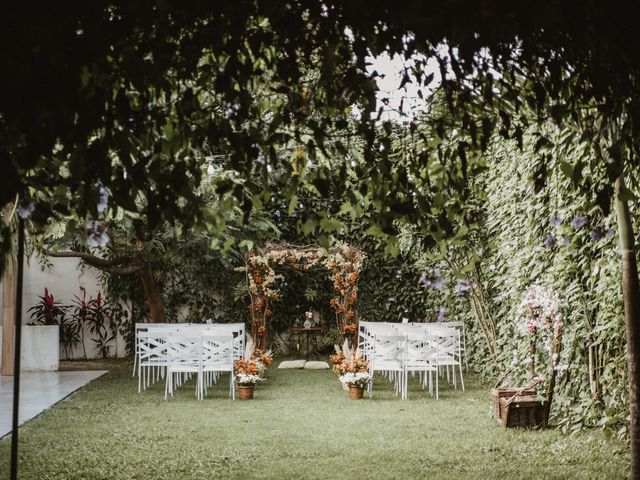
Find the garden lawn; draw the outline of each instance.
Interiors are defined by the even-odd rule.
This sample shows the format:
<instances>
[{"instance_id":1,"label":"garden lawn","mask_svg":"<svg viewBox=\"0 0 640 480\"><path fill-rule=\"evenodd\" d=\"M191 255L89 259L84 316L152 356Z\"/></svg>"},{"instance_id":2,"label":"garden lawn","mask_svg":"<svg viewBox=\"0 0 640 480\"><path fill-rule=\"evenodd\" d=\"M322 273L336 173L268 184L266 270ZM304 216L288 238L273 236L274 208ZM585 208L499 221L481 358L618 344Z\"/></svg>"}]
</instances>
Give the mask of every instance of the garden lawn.
<instances>
[{"instance_id":1,"label":"garden lawn","mask_svg":"<svg viewBox=\"0 0 640 480\"><path fill-rule=\"evenodd\" d=\"M606 438L599 430L566 436L555 430L541 431L504 430L490 416L489 388L472 375L466 377L467 392L456 390L442 382L440 401L433 399L414 382L410 386L408 402L396 398L388 381L377 376L373 400L350 401L331 371L276 370L277 359L268 373L268 381L257 388L254 401L231 401L228 397L226 376L202 402L194 398L193 381L182 387L171 401L163 400L164 383L160 382L141 394L137 394L137 379L131 378L131 363L118 361L72 364L70 368L110 369L109 373L20 428L20 479L154 479L263 478L285 479L328 478L505 479L626 478L630 455L625 445ZM10 439L0 441L0 478L8 477Z\"/></svg>"}]
</instances>

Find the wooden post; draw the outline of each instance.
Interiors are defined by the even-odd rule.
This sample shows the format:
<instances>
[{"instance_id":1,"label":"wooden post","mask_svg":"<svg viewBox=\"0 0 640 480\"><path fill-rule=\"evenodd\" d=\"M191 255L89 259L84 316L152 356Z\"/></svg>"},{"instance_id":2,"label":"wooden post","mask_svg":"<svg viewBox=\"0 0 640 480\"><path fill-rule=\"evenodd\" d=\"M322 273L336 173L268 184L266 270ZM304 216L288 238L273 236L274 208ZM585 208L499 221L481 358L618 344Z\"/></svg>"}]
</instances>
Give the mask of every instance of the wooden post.
<instances>
[{"instance_id":1,"label":"wooden post","mask_svg":"<svg viewBox=\"0 0 640 480\"><path fill-rule=\"evenodd\" d=\"M13 375L14 369L14 324L16 301L16 282L13 256L10 253L10 258L8 258L3 277L3 306L2 313L3 323L2 346L2 362L1 375L6 376Z\"/></svg>"},{"instance_id":2,"label":"wooden post","mask_svg":"<svg viewBox=\"0 0 640 480\"><path fill-rule=\"evenodd\" d=\"M627 357L629 392L630 432L629 438L631 449L631 479L640 479L640 280L638 276L638 271L632 219L627 201L620 197L625 186L623 173L616 181L615 185L616 197L616 208L621 248L623 273L622 284L627 344Z\"/></svg>"}]
</instances>

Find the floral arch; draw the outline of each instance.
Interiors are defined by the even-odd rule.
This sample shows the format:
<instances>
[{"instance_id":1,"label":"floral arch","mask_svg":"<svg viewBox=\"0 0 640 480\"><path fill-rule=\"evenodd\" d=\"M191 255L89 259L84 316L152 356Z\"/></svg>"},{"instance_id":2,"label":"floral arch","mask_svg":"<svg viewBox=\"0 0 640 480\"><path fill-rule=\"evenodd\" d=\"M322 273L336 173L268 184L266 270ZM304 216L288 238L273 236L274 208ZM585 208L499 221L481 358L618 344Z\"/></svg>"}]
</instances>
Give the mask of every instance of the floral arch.
<instances>
[{"instance_id":1,"label":"floral arch","mask_svg":"<svg viewBox=\"0 0 640 480\"><path fill-rule=\"evenodd\" d=\"M299 246L283 243L267 242L263 250L253 250L245 255L245 266L237 269L246 272L250 301L249 307L251 326L251 335L258 349L265 347L268 322L272 312L272 304L281 297L278 287L278 282L283 280L283 276L275 272L274 267L286 265L293 268L305 271L317 266L324 266L330 271L334 292L330 305L335 314L337 325L343 336L353 342L357 331L357 285L365 255L361 250L342 243L330 248L314 246Z\"/></svg>"}]
</instances>

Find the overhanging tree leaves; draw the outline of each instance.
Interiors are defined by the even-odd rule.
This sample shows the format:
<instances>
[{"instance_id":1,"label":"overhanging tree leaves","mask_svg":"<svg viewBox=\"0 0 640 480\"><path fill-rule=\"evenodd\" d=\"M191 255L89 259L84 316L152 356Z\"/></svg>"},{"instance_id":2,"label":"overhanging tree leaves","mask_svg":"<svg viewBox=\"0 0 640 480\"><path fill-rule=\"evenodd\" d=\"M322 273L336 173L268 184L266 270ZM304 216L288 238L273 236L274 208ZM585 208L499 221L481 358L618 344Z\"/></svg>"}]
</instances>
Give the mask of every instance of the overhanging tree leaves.
<instances>
[{"instance_id":1,"label":"overhanging tree leaves","mask_svg":"<svg viewBox=\"0 0 640 480\"><path fill-rule=\"evenodd\" d=\"M326 144L326 133L349 119L345 109L357 104L362 111L354 131L363 139L363 162L355 190L369 197L378 212L378 231L394 236L393 220L421 223L410 194L414 185L409 175L394 177L388 150L374 142L375 79L365 71L368 56L384 52L425 55L412 72L419 83L430 81L425 58L435 58L440 66L440 85L445 108L431 119L433 130L442 138L449 138L453 129L469 138L451 150L426 149L426 162L436 154L465 171L474 151L485 149L494 130L521 143L526 125L550 119L559 124L576 120L582 108L593 109L603 120L622 123L606 161L610 181L600 189L599 203L610 206L614 183L638 155L640 124L640 52L636 47L635 3L622 1L613 8L596 1L518 3L482 1L463 6L458 2L376 2L329 0L322 2L244 1L220 3L94 2L61 12L54 6L15 5L3 18L1 60L4 73L0 85L0 160L4 174L0 200L4 204L18 192L23 199L43 191L49 200L40 205L34 219L45 218L49 210L71 210L83 216L95 208L97 180L112 191L115 206L143 213L152 229L163 217L189 225L200 217L201 206L191 193L201 179L200 159L191 147L205 143L229 153L229 163L245 178L267 169L255 159L274 144L298 143L304 149L286 160L294 180L303 159ZM640 435L635 394L631 397L632 478L640 478ZM280 101L267 111L253 98L250 86L265 80ZM627 316L638 310L637 278L624 281ZM452 226L444 217L432 229L435 240L451 236ZM629 316L628 331L632 347L640 321ZM253 202L239 191L237 200L248 212ZM634 273L635 255L624 255L628 272ZM576 185L581 185L580 167L571 166ZM305 74L308 66L318 67L312 82ZM618 189L617 202L627 202L626 190ZM628 370L640 373L632 353ZM535 112L533 119L523 113L523 106ZM632 394L640 378L631 376ZM539 177L543 183L546 171L541 167ZM464 182L460 182L460 196L464 197ZM622 227L631 227L621 216Z\"/></svg>"}]
</instances>

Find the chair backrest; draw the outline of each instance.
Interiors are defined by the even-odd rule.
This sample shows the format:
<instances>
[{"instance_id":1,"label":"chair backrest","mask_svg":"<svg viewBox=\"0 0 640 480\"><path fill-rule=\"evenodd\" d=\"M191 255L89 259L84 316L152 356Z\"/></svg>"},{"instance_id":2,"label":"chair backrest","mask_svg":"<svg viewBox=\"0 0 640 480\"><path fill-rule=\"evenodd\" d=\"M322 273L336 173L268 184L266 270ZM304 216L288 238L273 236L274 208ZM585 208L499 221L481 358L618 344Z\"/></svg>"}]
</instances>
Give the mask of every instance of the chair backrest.
<instances>
[{"instance_id":1,"label":"chair backrest","mask_svg":"<svg viewBox=\"0 0 640 480\"><path fill-rule=\"evenodd\" d=\"M441 324L435 323L429 323L425 324L419 324L425 333L441 336L450 336L457 337L459 334L459 330L455 328L448 327Z\"/></svg>"},{"instance_id":2,"label":"chair backrest","mask_svg":"<svg viewBox=\"0 0 640 480\"><path fill-rule=\"evenodd\" d=\"M454 328L463 328L464 326L464 322L462 321L444 321L442 322L436 322L435 325L437 325Z\"/></svg>"},{"instance_id":3,"label":"chair backrest","mask_svg":"<svg viewBox=\"0 0 640 480\"><path fill-rule=\"evenodd\" d=\"M381 365L385 365L391 363L397 363L402 364L406 356L406 337L398 334L393 335L379 334L373 334L370 355L370 367L372 370L376 368L376 364Z\"/></svg>"},{"instance_id":4,"label":"chair backrest","mask_svg":"<svg viewBox=\"0 0 640 480\"><path fill-rule=\"evenodd\" d=\"M425 334L425 330L418 325L410 324L396 324L395 327L398 332L403 335L414 334Z\"/></svg>"},{"instance_id":5,"label":"chair backrest","mask_svg":"<svg viewBox=\"0 0 640 480\"><path fill-rule=\"evenodd\" d=\"M245 327L244 323L234 323L232 324L216 324L204 330L203 333L229 336L233 337L234 349L234 359L244 358L245 340Z\"/></svg>"},{"instance_id":6,"label":"chair backrest","mask_svg":"<svg viewBox=\"0 0 640 480\"><path fill-rule=\"evenodd\" d=\"M171 366L179 366L197 368L201 365L202 355L202 344L201 335L197 334L181 332L183 333L173 333L167 337L167 354L169 362Z\"/></svg>"},{"instance_id":7,"label":"chair backrest","mask_svg":"<svg viewBox=\"0 0 640 480\"><path fill-rule=\"evenodd\" d=\"M202 357L203 365L207 366L218 365L225 365L233 367L233 362L235 358L235 352L234 337L231 335L221 335L211 332L202 333Z\"/></svg>"},{"instance_id":8,"label":"chair backrest","mask_svg":"<svg viewBox=\"0 0 640 480\"><path fill-rule=\"evenodd\" d=\"M458 356L461 354L461 338L459 329L447 327L439 326L436 324L426 324L431 326L426 331L431 335L438 336L439 354Z\"/></svg>"},{"instance_id":9,"label":"chair backrest","mask_svg":"<svg viewBox=\"0 0 640 480\"><path fill-rule=\"evenodd\" d=\"M167 361L167 343L168 335L154 331L141 331L138 335L138 342L136 346L136 354L139 360L142 364L149 363L160 364Z\"/></svg>"},{"instance_id":10,"label":"chair backrest","mask_svg":"<svg viewBox=\"0 0 640 480\"><path fill-rule=\"evenodd\" d=\"M412 333L407 335L407 362L408 366L423 364L430 364L439 352L440 338L436 336L423 333Z\"/></svg>"}]
</instances>

